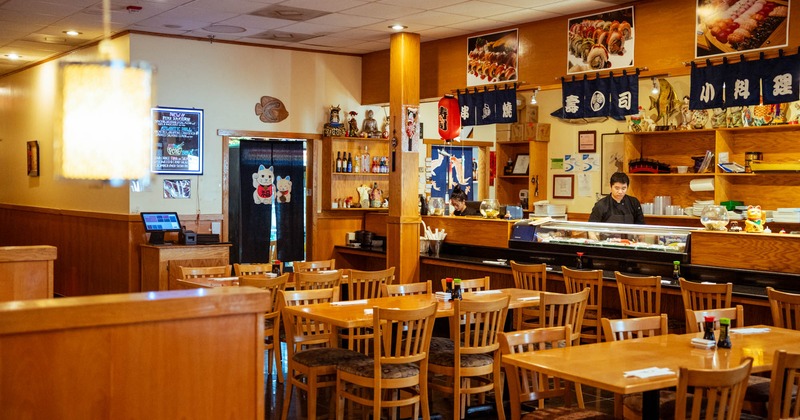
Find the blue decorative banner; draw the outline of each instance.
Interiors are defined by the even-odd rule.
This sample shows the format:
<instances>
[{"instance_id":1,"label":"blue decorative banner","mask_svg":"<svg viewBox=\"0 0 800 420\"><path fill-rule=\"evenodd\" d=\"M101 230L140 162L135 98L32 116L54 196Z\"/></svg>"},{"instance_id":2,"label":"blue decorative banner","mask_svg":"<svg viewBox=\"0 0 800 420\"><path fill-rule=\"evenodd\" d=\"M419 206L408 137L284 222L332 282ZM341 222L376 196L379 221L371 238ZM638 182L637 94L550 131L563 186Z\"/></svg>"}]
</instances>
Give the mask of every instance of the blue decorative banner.
<instances>
[{"instance_id":1,"label":"blue decorative banner","mask_svg":"<svg viewBox=\"0 0 800 420\"><path fill-rule=\"evenodd\" d=\"M800 99L800 82L798 79L800 76L800 55L796 54L791 56L784 56L768 60L761 60L756 63L764 63L761 67L762 96L764 104L772 104L792 102Z\"/></svg>"},{"instance_id":2,"label":"blue decorative banner","mask_svg":"<svg viewBox=\"0 0 800 420\"><path fill-rule=\"evenodd\" d=\"M638 74L628 75L623 71L622 77L610 77L610 93L609 116L616 120L623 120L625 116L630 115L638 114L638 96L639 92L638 88L639 80Z\"/></svg>"},{"instance_id":3,"label":"blue decorative banner","mask_svg":"<svg viewBox=\"0 0 800 420\"><path fill-rule=\"evenodd\" d=\"M706 67L698 68L695 63L692 63L690 88L690 109L703 109L720 108L724 107L723 95L724 89L723 85L725 80L722 76L721 66L713 66L709 63Z\"/></svg>"},{"instance_id":4,"label":"blue decorative banner","mask_svg":"<svg viewBox=\"0 0 800 420\"><path fill-rule=\"evenodd\" d=\"M727 107L756 105L760 103L760 76L758 72L754 71L754 67L753 63L743 61L733 64L723 64L723 82L725 86L725 96L724 105Z\"/></svg>"}]
</instances>

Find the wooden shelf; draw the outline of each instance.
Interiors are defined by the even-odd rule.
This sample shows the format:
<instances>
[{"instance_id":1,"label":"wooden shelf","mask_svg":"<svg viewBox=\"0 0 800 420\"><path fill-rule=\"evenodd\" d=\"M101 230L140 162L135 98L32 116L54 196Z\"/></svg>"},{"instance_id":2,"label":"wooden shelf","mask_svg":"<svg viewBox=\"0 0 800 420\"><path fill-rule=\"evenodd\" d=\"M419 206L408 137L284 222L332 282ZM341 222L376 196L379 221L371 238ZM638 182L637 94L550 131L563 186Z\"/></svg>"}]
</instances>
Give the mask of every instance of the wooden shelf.
<instances>
[{"instance_id":1,"label":"wooden shelf","mask_svg":"<svg viewBox=\"0 0 800 420\"><path fill-rule=\"evenodd\" d=\"M354 177L352 176L363 177L372 177L370 176L386 177L390 174L386 173L371 173L369 172L351 173L333 172L332 175L333 176Z\"/></svg>"},{"instance_id":2,"label":"wooden shelf","mask_svg":"<svg viewBox=\"0 0 800 420\"><path fill-rule=\"evenodd\" d=\"M528 179L528 175L500 175L496 178L502 179L506 179L511 180L518 179L523 180Z\"/></svg>"},{"instance_id":3,"label":"wooden shelf","mask_svg":"<svg viewBox=\"0 0 800 420\"><path fill-rule=\"evenodd\" d=\"M332 211L342 211L346 212L351 211L388 211L388 208L384 208L383 207L379 208L333 208L329 210Z\"/></svg>"},{"instance_id":4,"label":"wooden shelf","mask_svg":"<svg viewBox=\"0 0 800 420\"><path fill-rule=\"evenodd\" d=\"M390 156L391 156L389 139L377 138L349 137L324 137L323 142L323 160L322 165L323 175L327 170L331 175L322 177L323 208L327 210L342 211L374 211L379 209L349 208L351 209L332 208L332 203L337 200L352 197L358 201L359 197L358 189L362 184L372 188L373 184L377 183L379 188L384 191L384 197L389 195L389 173L355 172L335 172L335 166L338 152L343 152L346 158L349 153L353 158L360 157L364 152L365 146L369 154L371 163L373 157L385 157L387 165L391 165Z\"/></svg>"},{"instance_id":5,"label":"wooden shelf","mask_svg":"<svg viewBox=\"0 0 800 420\"><path fill-rule=\"evenodd\" d=\"M715 153L715 160L722 153L728 153L728 162L745 163L745 153L753 151L761 152L766 162L800 161L800 125L772 126L636 133L625 133L625 162L639 158L652 159L673 166L684 165L695 166L691 157L703 155L707 149ZM628 192L643 202L652 202L655 196L664 195L671 196L673 205L691 206L695 200L713 200L717 203L732 200L737 200L771 210L781 207L800 207L800 173L792 172L727 173L715 166L714 172L678 174L628 174L633 180ZM690 191L689 180L700 178L714 178L714 191Z\"/></svg>"}]
</instances>

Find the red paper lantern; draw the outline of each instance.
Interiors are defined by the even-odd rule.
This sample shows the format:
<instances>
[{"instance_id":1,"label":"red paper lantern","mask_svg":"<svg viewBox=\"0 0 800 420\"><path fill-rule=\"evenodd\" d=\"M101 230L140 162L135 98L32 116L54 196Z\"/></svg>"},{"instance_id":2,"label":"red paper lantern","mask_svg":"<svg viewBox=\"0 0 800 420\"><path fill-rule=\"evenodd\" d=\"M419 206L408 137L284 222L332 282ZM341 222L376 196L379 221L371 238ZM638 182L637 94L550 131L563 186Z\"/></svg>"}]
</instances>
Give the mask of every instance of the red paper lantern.
<instances>
[{"instance_id":1,"label":"red paper lantern","mask_svg":"<svg viewBox=\"0 0 800 420\"><path fill-rule=\"evenodd\" d=\"M438 101L438 129L440 137L445 140L452 140L460 135L461 125L461 120L458 101L453 95L446 95Z\"/></svg>"}]
</instances>

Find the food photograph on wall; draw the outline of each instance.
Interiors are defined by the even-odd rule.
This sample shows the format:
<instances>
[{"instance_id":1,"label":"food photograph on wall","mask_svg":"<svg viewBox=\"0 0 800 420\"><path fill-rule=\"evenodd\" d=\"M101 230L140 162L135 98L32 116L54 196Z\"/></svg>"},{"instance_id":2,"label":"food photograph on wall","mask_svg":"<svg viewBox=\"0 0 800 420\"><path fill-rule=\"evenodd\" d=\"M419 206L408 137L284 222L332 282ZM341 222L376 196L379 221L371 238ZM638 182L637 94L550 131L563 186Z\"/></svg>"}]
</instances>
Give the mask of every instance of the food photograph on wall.
<instances>
[{"instance_id":1,"label":"food photograph on wall","mask_svg":"<svg viewBox=\"0 0 800 420\"><path fill-rule=\"evenodd\" d=\"M517 80L518 51L518 30L514 30L485 34L479 36L468 38L467 61L467 86L474 86L494 83L513 82Z\"/></svg>"},{"instance_id":2,"label":"food photograph on wall","mask_svg":"<svg viewBox=\"0 0 800 420\"><path fill-rule=\"evenodd\" d=\"M789 15L789 0L697 0L696 13L696 58L787 46L788 41Z\"/></svg>"},{"instance_id":3,"label":"food photograph on wall","mask_svg":"<svg viewBox=\"0 0 800 420\"><path fill-rule=\"evenodd\" d=\"M570 19L568 23L568 74L633 67L634 63L634 42L635 38L634 23L634 10L632 6L626 8Z\"/></svg>"}]
</instances>

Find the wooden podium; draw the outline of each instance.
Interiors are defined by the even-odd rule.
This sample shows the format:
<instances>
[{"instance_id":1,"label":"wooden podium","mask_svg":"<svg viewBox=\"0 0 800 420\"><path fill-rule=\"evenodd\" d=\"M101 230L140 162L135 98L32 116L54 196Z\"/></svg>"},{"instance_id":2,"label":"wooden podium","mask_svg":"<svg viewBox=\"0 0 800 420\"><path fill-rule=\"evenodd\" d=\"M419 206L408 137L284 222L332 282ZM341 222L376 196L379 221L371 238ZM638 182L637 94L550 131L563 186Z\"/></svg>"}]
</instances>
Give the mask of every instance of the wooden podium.
<instances>
[{"instance_id":1,"label":"wooden podium","mask_svg":"<svg viewBox=\"0 0 800 420\"><path fill-rule=\"evenodd\" d=\"M200 245L159 245L141 244L141 291L152 291L173 290L178 288L176 280L180 275L178 266L212 266L229 265L230 244L226 244Z\"/></svg>"}]
</instances>

